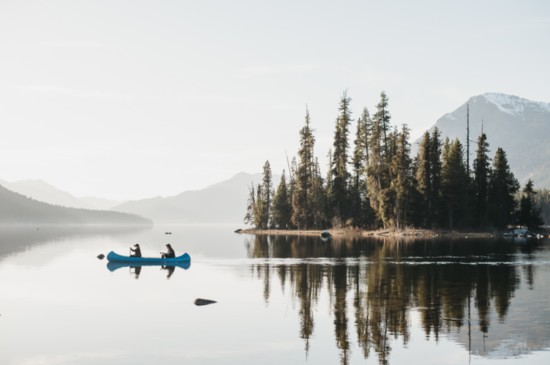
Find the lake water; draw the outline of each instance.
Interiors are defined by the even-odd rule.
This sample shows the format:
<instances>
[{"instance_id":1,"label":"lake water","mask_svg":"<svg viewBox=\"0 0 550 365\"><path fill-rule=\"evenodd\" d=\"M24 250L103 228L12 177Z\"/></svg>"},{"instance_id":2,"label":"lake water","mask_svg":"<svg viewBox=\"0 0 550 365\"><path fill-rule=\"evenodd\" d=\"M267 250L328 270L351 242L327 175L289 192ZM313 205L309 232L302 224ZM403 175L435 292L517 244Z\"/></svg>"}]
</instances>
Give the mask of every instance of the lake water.
<instances>
[{"instance_id":1,"label":"lake water","mask_svg":"<svg viewBox=\"0 0 550 365\"><path fill-rule=\"evenodd\" d=\"M317 238L258 237L234 234L232 226L156 226L149 229L111 228L0 227L0 365L63 364L406 364L550 364L550 241L473 240L421 241L337 240L327 243ZM123 255L139 241L144 256L157 256L170 242L178 254L188 252L192 258L190 268L170 271L157 266L109 270L106 260L97 260L96 255L113 250ZM200 306L193 304L196 298L216 300L215 304Z\"/></svg>"}]
</instances>

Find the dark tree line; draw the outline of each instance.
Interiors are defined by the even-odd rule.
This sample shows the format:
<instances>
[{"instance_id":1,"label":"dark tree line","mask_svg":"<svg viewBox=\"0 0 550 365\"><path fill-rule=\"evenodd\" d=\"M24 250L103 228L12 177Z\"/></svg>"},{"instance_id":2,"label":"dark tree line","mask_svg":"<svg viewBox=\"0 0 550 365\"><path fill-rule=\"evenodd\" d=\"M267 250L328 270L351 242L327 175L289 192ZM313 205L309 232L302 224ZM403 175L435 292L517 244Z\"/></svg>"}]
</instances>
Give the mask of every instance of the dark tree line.
<instances>
[{"instance_id":1,"label":"dark tree line","mask_svg":"<svg viewBox=\"0 0 550 365\"><path fill-rule=\"evenodd\" d=\"M392 126L387 94L382 92L373 117L365 107L356 122L355 136L351 145L350 129L353 123L350 99L345 92L340 100L335 126L333 147L329 152L329 164L326 176L322 176L318 160L314 153L315 139L308 110L306 110L305 123L299 133L300 145L297 158L292 159L288 180L284 170L278 186L274 193L269 161L265 162L263 182L255 187L251 186L245 221L259 228L300 229L317 229L330 227L385 228L401 228L408 227L458 229L465 228L489 228L502 229L511 224L525 225L532 229L542 224L531 179L520 194L520 187L510 168L505 151L499 147L491 160L487 136L483 133L479 136L472 172L465 162L464 149L459 140L443 140L438 129L425 133L420 142L417 155L413 158L411 154L410 130L407 125Z\"/></svg>"}]
</instances>

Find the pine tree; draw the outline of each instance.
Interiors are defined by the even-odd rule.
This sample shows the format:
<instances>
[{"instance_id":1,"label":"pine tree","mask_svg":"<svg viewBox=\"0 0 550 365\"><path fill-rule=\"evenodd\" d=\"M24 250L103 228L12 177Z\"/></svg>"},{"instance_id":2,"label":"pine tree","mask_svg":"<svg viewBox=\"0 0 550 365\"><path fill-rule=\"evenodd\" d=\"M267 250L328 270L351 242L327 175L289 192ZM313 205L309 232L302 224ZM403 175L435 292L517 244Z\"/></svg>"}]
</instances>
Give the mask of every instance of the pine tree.
<instances>
[{"instance_id":1,"label":"pine tree","mask_svg":"<svg viewBox=\"0 0 550 365\"><path fill-rule=\"evenodd\" d=\"M313 185L314 161L314 145L315 141L312 130L310 127L310 120L309 111L306 109L306 114L304 127L300 131L300 149L298 153L299 160L296 171L294 190L292 196L292 224L301 229L306 229L311 227L313 223L312 208L310 200L311 196L311 190Z\"/></svg>"},{"instance_id":2,"label":"pine tree","mask_svg":"<svg viewBox=\"0 0 550 365\"><path fill-rule=\"evenodd\" d=\"M327 198L325 193L325 189L323 179L321 175L319 163L316 158L314 169L312 187L311 191L310 200L312 205L313 225L314 228L323 228L327 226L328 222L328 218L326 212L328 211L327 204Z\"/></svg>"},{"instance_id":3,"label":"pine tree","mask_svg":"<svg viewBox=\"0 0 550 365\"><path fill-rule=\"evenodd\" d=\"M283 170L282 176L276 192L273 199L272 214L272 222L274 227L281 229L286 229L290 228L292 212L292 208L290 200L289 190L286 182L285 171Z\"/></svg>"},{"instance_id":4,"label":"pine tree","mask_svg":"<svg viewBox=\"0 0 550 365\"><path fill-rule=\"evenodd\" d=\"M263 196L262 185L258 184L256 189L256 193L255 204L253 208L254 226L257 228L264 229L265 227L263 223L264 211L265 211L264 206L264 201L262 200Z\"/></svg>"},{"instance_id":5,"label":"pine tree","mask_svg":"<svg viewBox=\"0 0 550 365\"><path fill-rule=\"evenodd\" d=\"M263 169L263 179L262 184L257 185L255 190L253 183L249 190L249 196L247 204L247 211L244 219L245 223L254 225L255 228L260 229L266 229L270 227L271 223L271 209L273 192L272 185L272 176L269 161L266 161Z\"/></svg>"},{"instance_id":6,"label":"pine tree","mask_svg":"<svg viewBox=\"0 0 550 365\"><path fill-rule=\"evenodd\" d=\"M354 142L355 147L352 158L353 174L350 188L351 214L355 226L362 227L366 225L368 219L367 214L369 206L367 200L366 168L368 161L369 150L368 148L369 130L371 122L367 108L364 108L363 112L357 123L357 127L356 138Z\"/></svg>"},{"instance_id":7,"label":"pine tree","mask_svg":"<svg viewBox=\"0 0 550 365\"><path fill-rule=\"evenodd\" d=\"M416 172L417 189L419 193L420 197L419 215L421 215L420 223L422 227L430 227L431 221L431 213L432 209L430 205L432 201L431 166L431 162L432 160L430 156L431 150L431 138L429 132L426 131L420 143L417 157Z\"/></svg>"},{"instance_id":8,"label":"pine tree","mask_svg":"<svg viewBox=\"0 0 550 365\"><path fill-rule=\"evenodd\" d=\"M263 168L263 180L261 192L261 200L262 204L261 217L261 227L265 229L271 227L271 209L273 193L272 180L272 176L271 169L269 161L266 161Z\"/></svg>"},{"instance_id":9,"label":"pine tree","mask_svg":"<svg viewBox=\"0 0 550 365\"><path fill-rule=\"evenodd\" d=\"M439 226L441 222L441 211L442 207L441 192L441 141L439 129L435 126L430 141L430 175L431 185L430 208L431 208L430 215L431 227Z\"/></svg>"},{"instance_id":10,"label":"pine tree","mask_svg":"<svg viewBox=\"0 0 550 365\"><path fill-rule=\"evenodd\" d=\"M463 147L457 138L452 143L447 139L444 146L443 153L441 174L442 194L443 207L445 212L443 215L448 221L443 225L451 229L465 225L465 219L469 180L463 158Z\"/></svg>"},{"instance_id":11,"label":"pine tree","mask_svg":"<svg viewBox=\"0 0 550 365\"><path fill-rule=\"evenodd\" d=\"M377 219L381 221L385 210L392 198L388 192L391 180L390 169L390 150L391 144L389 140L390 115L387 109L388 105L388 100L386 94L382 92L380 101L377 105L377 110L372 120L372 127L370 131L369 142L369 159L367 169L367 178L368 194L370 206L374 212Z\"/></svg>"},{"instance_id":12,"label":"pine tree","mask_svg":"<svg viewBox=\"0 0 550 365\"><path fill-rule=\"evenodd\" d=\"M391 166L393 178L391 182L391 189L394 197L393 218L392 217L393 225L397 228L402 228L408 224L411 193L413 188L412 167L412 162L410 156L410 129L403 124L401 132L396 135L396 140L395 153L392 159Z\"/></svg>"},{"instance_id":13,"label":"pine tree","mask_svg":"<svg viewBox=\"0 0 550 365\"><path fill-rule=\"evenodd\" d=\"M327 182L332 185L331 190L331 195L329 203L329 208L336 221L341 222L346 220L350 215L350 198L348 189L350 176L348 169L348 150L349 144L348 140L349 128L351 121L351 113L350 106L351 98L344 92L339 104L339 114L336 121L333 146L334 148L331 167L332 173L332 180Z\"/></svg>"},{"instance_id":14,"label":"pine tree","mask_svg":"<svg viewBox=\"0 0 550 365\"><path fill-rule=\"evenodd\" d=\"M256 203L256 198L255 191L253 183L249 188L249 196L247 202L247 206L246 213L244 219L245 224L250 224L254 225L255 222L254 215Z\"/></svg>"},{"instance_id":15,"label":"pine tree","mask_svg":"<svg viewBox=\"0 0 550 365\"><path fill-rule=\"evenodd\" d=\"M533 182L530 178L522 191L522 196L520 200L520 208L518 216L518 223L522 225L526 226L530 229L535 229L541 226L543 223L541 216L541 210L535 204L535 199L534 197L536 193L534 189Z\"/></svg>"},{"instance_id":16,"label":"pine tree","mask_svg":"<svg viewBox=\"0 0 550 365\"><path fill-rule=\"evenodd\" d=\"M474 214L474 224L478 226L485 226L487 223L488 196L489 178L491 172L489 159L487 154L489 145L487 141L487 137L483 132L482 135L478 138L476 156L473 166L474 170L473 192Z\"/></svg>"},{"instance_id":17,"label":"pine tree","mask_svg":"<svg viewBox=\"0 0 550 365\"><path fill-rule=\"evenodd\" d=\"M510 169L507 159L506 154L503 149L499 147L496 152L493 162L493 168L491 172L489 182L488 201L489 205L488 210L494 227L501 229L505 228L508 224L512 223L513 215L516 209L516 203L515 196L519 189L519 184Z\"/></svg>"},{"instance_id":18,"label":"pine tree","mask_svg":"<svg viewBox=\"0 0 550 365\"><path fill-rule=\"evenodd\" d=\"M262 219L264 212L264 205L262 199L262 185L258 184L255 190L253 183L249 189L249 196L247 204L247 210L246 214L244 218L244 222L248 224L252 224L256 229L265 228L262 224Z\"/></svg>"},{"instance_id":19,"label":"pine tree","mask_svg":"<svg viewBox=\"0 0 550 365\"><path fill-rule=\"evenodd\" d=\"M382 139L383 145L383 152L386 157L389 155L388 146L388 137L390 129L390 122L391 116L388 110L388 98L384 90L380 95L380 100L377 106L377 110L373 117L373 124L376 124L380 126L380 131Z\"/></svg>"}]
</instances>

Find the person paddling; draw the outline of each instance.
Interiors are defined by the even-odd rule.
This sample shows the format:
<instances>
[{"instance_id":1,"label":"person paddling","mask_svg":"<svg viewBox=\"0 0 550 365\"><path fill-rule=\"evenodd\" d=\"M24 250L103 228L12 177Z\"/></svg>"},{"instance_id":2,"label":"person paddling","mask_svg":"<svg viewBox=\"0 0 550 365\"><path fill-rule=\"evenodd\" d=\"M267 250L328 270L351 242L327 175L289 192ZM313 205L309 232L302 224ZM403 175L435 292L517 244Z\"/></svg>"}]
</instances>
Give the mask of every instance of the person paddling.
<instances>
[{"instance_id":1,"label":"person paddling","mask_svg":"<svg viewBox=\"0 0 550 365\"><path fill-rule=\"evenodd\" d=\"M167 250L167 252L161 252L161 257L164 258L175 258L175 252L170 244L166 244Z\"/></svg>"},{"instance_id":2,"label":"person paddling","mask_svg":"<svg viewBox=\"0 0 550 365\"><path fill-rule=\"evenodd\" d=\"M141 251L140 247L138 243L136 243L132 249L130 246L130 252L131 250L130 256L133 257L142 257Z\"/></svg>"},{"instance_id":3,"label":"person paddling","mask_svg":"<svg viewBox=\"0 0 550 365\"><path fill-rule=\"evenodd\" d=\"M161 252L161 257L164 258L174 258L175 256L175 252L170 244L168 244L170 243L166 244L167 250L167 252Z\"/></svg>"}]
</instances>

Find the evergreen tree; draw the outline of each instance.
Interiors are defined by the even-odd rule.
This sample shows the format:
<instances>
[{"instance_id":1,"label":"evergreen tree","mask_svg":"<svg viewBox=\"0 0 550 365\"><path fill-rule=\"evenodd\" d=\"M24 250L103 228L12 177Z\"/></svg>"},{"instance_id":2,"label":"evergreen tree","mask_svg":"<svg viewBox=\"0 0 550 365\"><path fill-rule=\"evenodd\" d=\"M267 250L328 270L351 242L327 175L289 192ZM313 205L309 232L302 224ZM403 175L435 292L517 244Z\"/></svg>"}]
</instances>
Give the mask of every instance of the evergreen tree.
<instances>
[{"instance_id":1,"label":"evergreen tree","mask_svg":"<svg viewBox=\"0 0 550 365\"><path fill-rule=\"evenodd\" d=\"M388 110L388 98L385 92L383 91L380 96L380 100L377 106L377 110L373 117L373 124L379 125L381 135L383 144L383 152L387 158L389 154L388 147L388 137L390 129L390 122L391 116Z\"/></svg>"},{"instance_id":2,"label":"evergreen tree","mask_svg":"<svg viewBox=\"0 0 550 365\"><path fill-rule=\"evenodd\" d=\"M545 225L550 224L550 189L537 189L535 192L534 200L535 205L539 207L541 211L541 217Z\"/></svg>"},{"instance_id":3,"label":"evergreen tree","mask_svg":"<svg viewBox=\"0 0 550 365\"><path fill-rule=\"evenodd\" d=\"M451 229L465 225L465 219L469 180L463 158L463 147L457 138L452 143L447 139L444 146L443 153L441 174L442 194L442 198L445 214L442 215L447 219L445 226Z\"/></svg>"},{"instance_id":4,"label":"evergreen tree","mask_svg":"<svg viewBox=\"0 0 550 365\"><path fill-rule=\"evenodd\" d=\"M255 225L254 215L256 203L256 198L255 191L253 183L249 188L249 196L247 202L247 206L246 213L244 219L245 224L250 224Z\"/></svg>"},{"instance_id":5,"label":"evergreen tree","mask_svg":"<svg viewBox=\"0 0 550 365\"><path fill-rule=\"evenodd\" d=\"M254 189L254 185L252 184L249 190L249 196L247 204L247 212L244 218L245 223L253 225L256 229L266 228L262 226L262 220L264 212L264 205L262 199L262 185L258 184L256 189Z\"/></svg>"},{"instance_id":6,"label":"evergreen tree","mask_svg":"<svg viewBox=\"0 0 550 365\"><path fill-rule=\"evenodd\" d=\"M431 184L430 209L430 218L432 227L439 226L441 222L441 212L442 208L441 191L441 141L439 128L435 127L430 140L430 180Z\"/></svg>"},{"instance_id":7,"label":"evergreen tree","mask_svg":"<svg viewBox=\"0 0 550 365\"><path fill-rule=\"evenodd\" d=\"M265 209L264 206L262 185L258 183L256 190L256 195L255 204L253 208L254 225L256 228L265 229L264 223L263 221Z\"/></svg>"},{"instance_id":8,"label":"evergreen tree","mask_svg":"<svg viewBox=\"0 0 550 365\"><path fill-rule=\"evenodd\" d=\"M261 217L261 227L265 229L271 227L271 210L273 193L272 180L272 176L271 169L269 161L266 161L263 168L263 180L261 192L261 200L262 204Z\"/></svg>"},{"instance_id":9,"label":"evergreen tree","mask_svg":"<svg viewBox=\"0 0 550 365\"><path fill-rule=\"evenodd\" d=\"M328 224L328 218L326 213L328 210L324 184L321 174L318 160L316 158L314 169L313 178L310 201L312 205L313 223L313 228L325 228Z\"/></svg>"},{"instance_id":10,"label":"evergreen tree","mask_svg":"<svg viewBox=\"0 0 550 365\"><path fill-rule=\"evenodd\" d=\"M351 121L351 115L350 104L351 100L345 92L340 101L339 110L339 114L337 118L336 123L333 146L334 148L331 167L332 173L332 180L327 182L331 185L331 194L329 204L329 208L336 221L342 222L349 218L350 212L350 198L348 189L350 176L348 169L348 150L349 144L348 140L349 128Z\"/></svg>"},{"instance_id":11,"label":"evergreen tree","mask_svg":"<svg viewBox=\"0 0 550 365\"><path fill-rule=\"evenodd\" d=\"M273 199L272 214L272 223L275 228L283 229L287 229L291 227L292 208L290 198L289 190L286 183L285 171L283 170L282 176L276 192Z\"/></svg>"},{"instance_id":12,"label":"evergreen tree","mask_svg":"<svg viewBox=\"0 0 550 365\"><path fill-rule=\"evenodd\" d=\"M355 226L362 227L366 225L368 217L367 216L369 206L367 200L366 167L368 163L368 159L369 151L368 147L369 129L371 123L369 114L367 108L364 108L363 112L357 123L357 127L356 138L354 142L355 146L352 158L353 174L350 188L351 214Z\"/></svg>"},{"instance_id":13,"label":"evergreen tree","mask_svg":"<svg viewBox=\"0 0 550 365\"><path fill-rule=\"evenodd\" d=\"M431 149L431 138L429 132L426 131L420 143L417 157L416 170L417 191L418 191L420 198L419 212L417 213L421 216L420 221L422 227L430 227L431 221L431 202L432 202L431 165L432 158L430 157Z\"/></svg>"},{"instance_id":14,"label":"evergreen tree","mask_svg":"<svg viewBox=\"0 0 550 365\"><path fill-rule=\"evenodd\" d=\"M474 212L474 224L478 226L485 226L487 222L488 196L489 178L491 172L489 159L487 154L489 145L485 134L483 133L478 139L477 145L476 158L473 165L474 169L473 194Z\"/></svg>"},{"instance_id":15,"label":"evergreen tree","mask_svg":"<svg viewBox=\"0 0 550 365\"><path fill-rule=\"evenodd\" d=\"M396 135L396 149L392 159L391 166L393 178L391 182L391 189L393 193L394 201L392 223L397 228L401 228L409 224L409 213L411 194L413 188L412 167L412 161L410 157L410 141L409 143L410 132L409 128L403 124L401 132Z\"/></svg>"},{"instance_id":16,"label":"evergreen tree","mask_svg":"<svg viewBox=\"0 0 550 365\"><path fill-rule=\"evenodd\" d=\"M306 110L306 114L304 127L300 131L300 149L298 153L299 161L296 171L294 190L292 196L292 224L301 229L306 229L312 227L313 221L313 212L310 199L313 184L314 162L314 138L312 129L310 127L310 120L309 111Z\"/></svg>"},{"instance_id":17,"label":"evergreen tree","mask_svg":"<svg viewBox=\"0 0 550 365\"><path fill-rule=\"evenodd\" d=\"M488 209L493 225L497 228L502 229L512 222L513 215L516 209L516 203L515 196L519 189L519 184L510 169L507 159L506 154L502 148L498 148L493 161L493 168L490 175L489 184L488 199L489 205Z\"/></svg>"},{"instance_id":18,"label":"evergreen tree","mask_svg":"<svg viewBox=\"0 0 550 365\"><path fill-rule=\"evenodd\" d=\"M271 170L269 160L265 162L263 170L263 179L262 184L258 184L256 190L254 189L254 185L252 184L249 190L249 196L247 204L247 211L244 219L245 223L254 225L255 228L260 229L266 229L270 227L271 213L272 197L273 195Z\"/></svg>"},{"instance_id":19,"label":"evergreen tree","mask_svg":"<svg viewBox=\"0 0 550 365\"><path fill-rule=\"evenodd\" d=\"M372 120L372 125L369 138L369 159L367 169L367 178L368 194L370 205L377 219L381 221L383 216L387 216L389 213L384 213L392 199L389 193L389 188L391 179L390 172L390 148L391 144L388 139L389 135L390 121L390 114L387 109L388 105L388 100L386 94L382 92L380 101L377 105L377 110Z\"/></svg>"},{"instance_id":20,"label":"evergreen tree","mask_svg":"<svg viewBox=\"0 0 550 365\"><path fill-rule=\"evenodd\" d=\"M541 211L535 204L535 197L536 192L534 190L533 182L530 178L522 191L522 196L520 200L520 208L518 216L518 223L522 225L526 226L530 229L534 229L540 227L543 223L541 216Z\"/></svg>"}]
</instances>

